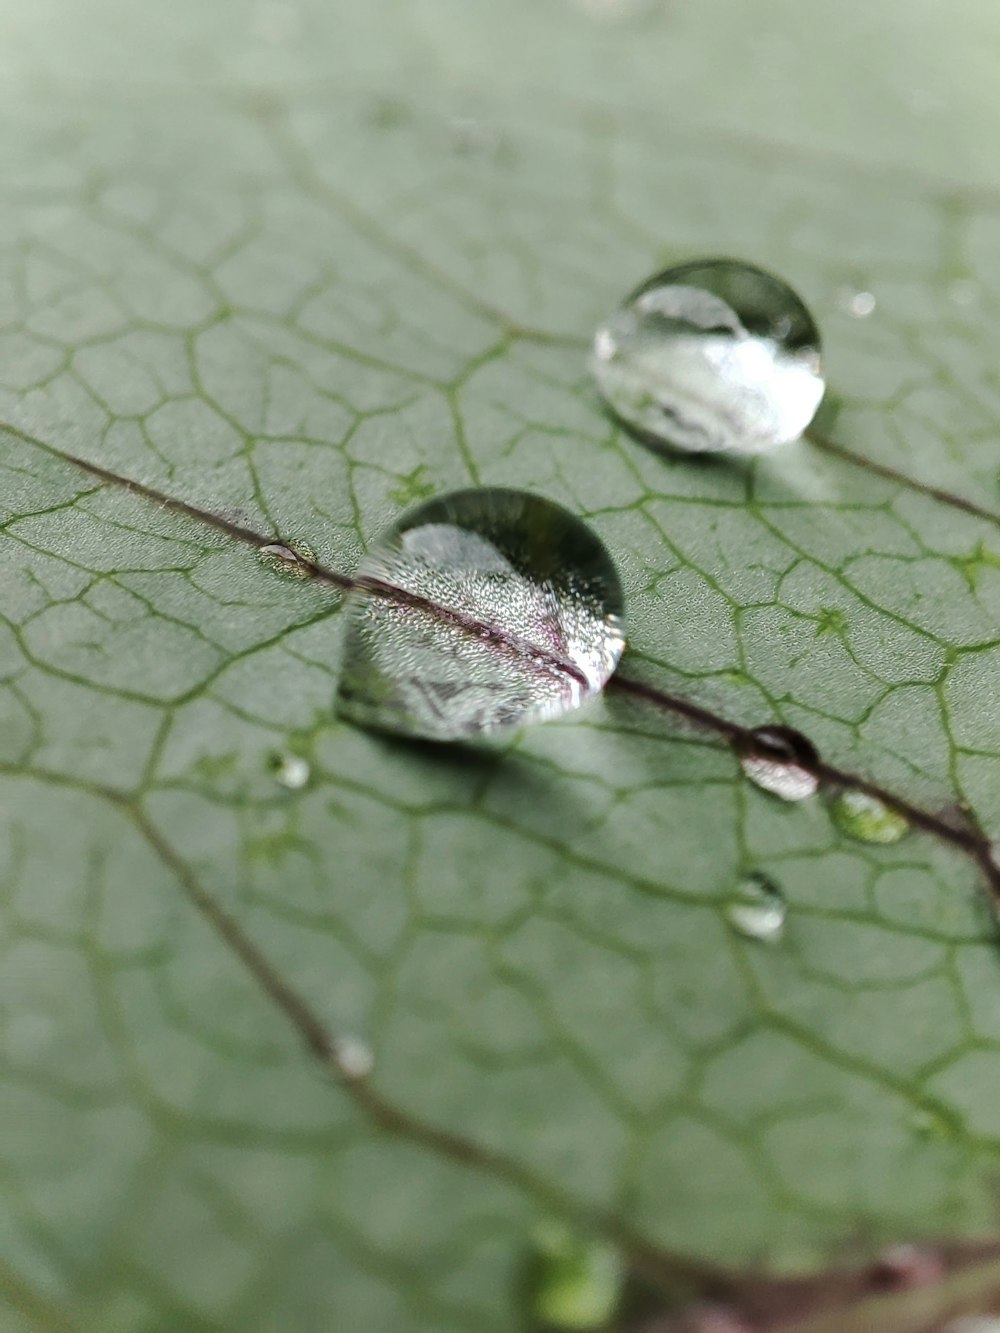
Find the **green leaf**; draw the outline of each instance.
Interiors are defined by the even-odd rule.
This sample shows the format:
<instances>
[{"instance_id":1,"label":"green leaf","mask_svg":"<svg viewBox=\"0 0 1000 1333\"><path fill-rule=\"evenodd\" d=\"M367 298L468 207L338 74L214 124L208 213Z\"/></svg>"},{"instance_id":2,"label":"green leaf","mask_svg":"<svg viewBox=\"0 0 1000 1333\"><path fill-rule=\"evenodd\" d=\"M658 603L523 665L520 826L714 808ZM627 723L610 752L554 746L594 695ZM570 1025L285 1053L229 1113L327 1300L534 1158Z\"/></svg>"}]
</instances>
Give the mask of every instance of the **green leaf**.
<instances>
[{"instance_id":1,"label":"green leaf","mask_svg":"<svg viewBox=\"0 0 1000 1333\"><path fill-rule=\"evenodd\" d=\"M814 1270L919 1236L980 1237L995 1228L1000 1115L1000 974L992 918L974 860L926 833L883 846L849 840L821 798L788 806L751 787L719 738L614 695L491 756L421 749L352 730L331 715L343 631L336 588L267 569L232 529L247 528L344 572L407 504L475 483L528 487L584 515L615 555L628 588L632 647L625 671L745 727L779 722L805 731L828 760L929 811L1000 836L1000 726L996 701L1000 576L996 445L998 269L996 6L708 1L689 6L607 0L361 0L128 6L52 0L12 6L4 21L0 236L0 502L4 560L0 597L0 876L3 906L0 1288L4 1329L197 1330L384 1329L402 1333L516 1329L520 1258L540 1215L556 1212L646 1253L764 1273ZM860 460L807 441L749 467L655 457L609 426L586 379L584 348L592 326L658 264L699 253L733 253L775 269L800 289L823 325L835 407L829 435ZM755 872L778 884L789 906L783 940L768 947L731 931L724 912L736 885ZM80 469L72 455L224 519L217 527ZM291 755L310 764L306 785L278 780ZM869 317L852 316L843 291L875 293Z\"/></svg>"}]
</instances>

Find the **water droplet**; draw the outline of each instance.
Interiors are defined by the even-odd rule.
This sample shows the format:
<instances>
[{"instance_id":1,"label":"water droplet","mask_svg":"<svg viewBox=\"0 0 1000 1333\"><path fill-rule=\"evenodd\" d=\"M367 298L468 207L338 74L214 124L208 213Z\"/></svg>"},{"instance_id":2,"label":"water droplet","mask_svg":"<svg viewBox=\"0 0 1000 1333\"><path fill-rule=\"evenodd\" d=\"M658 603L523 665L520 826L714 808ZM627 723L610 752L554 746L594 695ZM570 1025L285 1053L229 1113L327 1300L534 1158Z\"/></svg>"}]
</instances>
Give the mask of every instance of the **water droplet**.
<instances>
[{"instance_id":1,"label":"water droplet","mask_svg":"<svg viewBox=\"0 0 1000 1333\"><path fill-rule=\"evenodd\" d=\"M346 1036L337 1040L334 1046L334 1058L341 1074L348 1079L363 1079L370 1075L374 1067L374 1053L368 1043L356 1036Z\"/></svg>"},{"instance_id":2,"label":"water droplet","mask_svg":"<svg viewBox=\"0 0 1000 1333\"><path fill-rule=\"evenodd\" d=\"M817 750L803 734L789 727L774 725L759 728L752 732L741 752L741 765L746 776L759 787L790 802L803 800L816 794L820 781L813 770L820 760Z\"/></svg>"},{"instance_id":3,"label":"water droplet","mask_svg":"<svg viewBox=\"0 0 1000 1333\"><path fill-rule=\"evenodd\" d=\"M313 572L310 566L315 565L315 554L311 547L302 542L289 542L285 543L273 542L261 546L258 550L258 559L266 568L283 575L299 579L309 578Z\"/></svg>"},{"instance_id":4,"label":"water droplet","mask_svg":"<svg viewBox=\"0 0 1000 1333\"><path fill-rule=\"evenodd\" d=\"M874 1276L879 1284L895 1289L909 1289L926 1286L939 1280L944 1275L945 1265L941 1255L929 1247L906 1243L894 1245L884 1251L875 1264Z\"/></svg>"},{"instance_id":5,"label":"water droplet","mask_svg":"<svg viewBox=\"0 0 1000 1333\"><path fill-rule=\"evenodd\" d=\"M531 1284L533 1315L544 1323L562 1329L596 1329L604 1326L613 1314L620 1298L623 1276L621 1258L611 1246L577 1235L561 1222L548 1221L537 1226L533 1234L533 1258Z\"/></svg>"},{"instance_id":6,"label":"water droplet","mask_svg":"<svg viewBox=\"0 0 1000 1333\"><path fill-rule=\"evenodd\" d=\"M437 497L410 510L363 559L348 601L350 625L338 697L338 711L352 721L403 735L439 740L467 738L564 714L601 689L618 662L624 646L623 595L615 568L600 541L583 522L551 501L521 491L480 488Z\"/></svg>"},{"instance_id":7,"label":"water droplet","mask_svg":"<svg viewBox=\"0 0 1000 1333\"><path fill-rule=\"evenodd\" d=\"M841 288L837 294L837 303L845 313L856 319L864 319L869 317L875 312L877 301L875 296L871 291L848 288Z\"/></svg>"},{"instance_id":8,"label":"water droplet","mask_svg":"<svg viewBox=\"0 0 1000 1333\"><path fill-rule=\"evenodd\" d=\"M702 260L662 272L639 287L595 333L591 365L598 387L615 415L648 441L688 451L761 453L799 437L812 420L824 393L818 330L803 302L782 280L750 265L730 260Z\"/></svg>"},{"instance_id":9,"label":"water droplet","mask_svg":"<svg viewBox=\"0 0 1000 1333\"><path fill-rule=\"evenodd\" d=\"M725 916L730 926L740 934L746 937L767 942L776 942L781 938L787 914L787 905L781 892L773 882L765 876L755 872L742 880L725 906Z\"/></svg>"},{"instance_id":10,"label":"water droplet","mask_svg":"<svg viewBox=\"0 0 1000 1333\"><path fill-rule=\"evenodd\" d=\"M854 787L840 792L831 806L831 811L834 822L841 831L858 840L876 844L891 844L900 840L910 828L907 820L875 797Z\"/></svg>"},{"instance_id":11,"label":"water droplet","mask_svg":"<svg viewBox=\"0 0 1000 1333\"><path fill-rule=\"evenodd\" d=\"M303 788L308 782L311 770L308 761L304 758L293 753L284 753L273 756L272 764L275 780L282 786L290 790L298 790Z\"/></svg>"}]
</instances>

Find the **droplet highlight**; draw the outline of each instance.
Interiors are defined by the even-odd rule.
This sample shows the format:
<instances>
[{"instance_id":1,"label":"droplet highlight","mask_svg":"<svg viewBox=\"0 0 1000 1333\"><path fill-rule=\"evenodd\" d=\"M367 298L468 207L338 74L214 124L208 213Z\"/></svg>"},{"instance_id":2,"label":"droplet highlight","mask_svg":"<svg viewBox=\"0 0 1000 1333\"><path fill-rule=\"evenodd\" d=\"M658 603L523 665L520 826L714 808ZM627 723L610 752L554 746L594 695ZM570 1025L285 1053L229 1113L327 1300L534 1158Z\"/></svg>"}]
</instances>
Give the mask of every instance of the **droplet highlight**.
<instances>
[{"instance_id":1,"label":"droplet highlight","mask_svg":"<svg viewBox=\"0 0 1000 1333\"><path fill-rule=\"evenodd\" d=\"M814 770L820 759L815 746L801 733L792 728L775 725L755 729L740 748L740 762L746 776L759 787L789 802L801 801L815 795L819 787L819 779Z\"/></svg>"},{"instance_id":2,"label":"droplet highlight","mask_svg":"<svg viewBox=\"0 0 1000 1333\"><path fill-rule=\"evenodd\" d=\"M744 877L724 907L725 917L731 928L744 937L765 942L778 942L783 935L787 913L787 904L782 893L775 883L765 875L756 872Z\"/></svg>"},{"instance_id":3,"label":"droplet highlight","mask_svg":"<svg viewBox=\"0 0 1000 1333\"><path fill-rule=\"evenodd\" d=\"M785 282L762 269L734 260L699 260L661 272L640 286L596 332L590 366L599 390L615 416L647 442L692 452L759 454L798 438L812 421L825 391L818 328L804 303Z\"/></svg>"},{"instance_id":4,"label":"droplet highlight","mask_svg":"<svg viewBox=\"0 0 1000 1333\"><path fill-rule=\"evenodd\" d=\"M358 1080L368 1077L373 1071L375 1062L374 1053L369 1044L359 1037L351 1035L339 1038L334 1045L333 1054L338 1069L345 1079Z\"/></svg>"},{"instance_id":5,"label":"droplet highlight","mask_svg":"<svg viewBox=\"0 0 1000 1333\"><path fill-rule=\"evenodd\" d=\"M909 831L909 823L903 816L888 807L879 799L861 790L850 788L840 792L833 802L831 808L832 817L837 827L848 836L867 843L888 845L899 841Z\"/></svg>"},{"instance_id":6,"label":"droplet highlight","mask_svg":"<svg viewBox=\"0 0 1000 1333\"><path fill-rule=\"evenodd\" d=\"M601 690L620 658L625 642L623 593L615 567L599 539L582 521L552 501L517 490L482 488L451 493L415 507L394 526L362 561L348 600L349 628L337 704L340 714L357 723L401 735L436 740L472 738L567 713Z\"/></svg>"},{"instance_id":7,"label":"droplet highlight","mask_svg":"<svg viewBox=\"0 0 1000 1333\"><path fill-rule=\"evenodd\" d=\"M281 753L272 757L272 770L276 781L283 787L289 790L299 790L305 787L309 780L311 772L309 762L301 756L291 753Z\"/></svg>"},{"instance_id":8,"label":"droplet highlight","mask_svg":"<svg viewBox=\"0 0 1000 1333\"><path fill-rule=\"evenodd\" d=\"M547 1221L537 1226L532 1237L533 1249L530 1279L532 1313L537 1320L559 1329L585 1330L602 1328L613 1315L619 1302L623 1281L623 1269L620 1257L611 1246L576 1234L561 1222Z\"/></svg>"},{"instance_id":9,"label":"droplet highlight","mask_svg":"<svg viewBox=\"0 0 1000 1333\"><path fill-rule=\"evenodd\" d=\"M856 319L865 319L871 316L876 310L877 300L872 292L865 290L857 290L850 288L841 288L837 294L837 302L843 312Z\"/></svg>"},{"instance_id":10,"label":"droplet highlight","mask_svg":"<svg viewBox=\"0 0 1000 1333\"><path fill-rule=\"evenodd\" d=\"M310 546L302 542L273 542L260 546L257 553L259 562L273 572L297 579L305 579L311 576L315 562L315 554Z\"/></svg>"}]
</instances>

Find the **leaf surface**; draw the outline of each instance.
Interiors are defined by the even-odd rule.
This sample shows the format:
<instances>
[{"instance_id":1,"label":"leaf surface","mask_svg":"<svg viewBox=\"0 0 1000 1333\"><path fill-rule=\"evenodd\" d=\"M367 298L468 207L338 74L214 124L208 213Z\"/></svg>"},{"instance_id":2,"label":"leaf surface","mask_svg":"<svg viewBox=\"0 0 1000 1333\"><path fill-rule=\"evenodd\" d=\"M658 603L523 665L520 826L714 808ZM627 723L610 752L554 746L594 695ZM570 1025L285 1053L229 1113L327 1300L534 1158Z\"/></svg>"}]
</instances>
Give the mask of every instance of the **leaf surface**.
<instances>
[{"instance_id":1,"label":"leaf surface","mask_svg":"<svg viewBox=\"0 0 1000 1333\"><path fill-rule=\"evenodd\" d=\"M227 534L79 469L73 455L266 536L308 544L323 566L350 573L367 545L411 502L463 485L520 485L587 518L615 556L629 593L630 673L746 727L779 722L805 731L827 759L949 819L956 807L998 837L1000 556L995 346L1000 300L994 4L760 5L438 0L135 6L48 0L5 16L0 267L0 507L4 561L0 600L3 1174L1 1294L8 1328L436 1330L517 1328L517 1254L553 1192L677 1256L760 1271L810 1271L915 1236L982 1237L996 1220L1000 979L991 915L970 859L917 832L890 847L851 842L820 799L789 807L750 786L718 740L614 696L483 756L409 747L354 730L331 716L343 630L334 588L277 576ZM611 427L586 380L585 343L594 324L655 266L701 253L737 254L775 269L798 287L824 327L838 445L988 511L976 515L806 441L750 467L663 459ZM326 1074L220 923L220 909L329 1033L368 1041L384 1103L511 1165L470 1169L446 1144L388 1127ZM750 871L777 881L790 905L784 941L768 949L726 927L724 901ZM275 755L307 758L310 782L294 792L275 781ZM847 292L875 293L870 317L851 316Z\"/></svg>"}]
</instances>

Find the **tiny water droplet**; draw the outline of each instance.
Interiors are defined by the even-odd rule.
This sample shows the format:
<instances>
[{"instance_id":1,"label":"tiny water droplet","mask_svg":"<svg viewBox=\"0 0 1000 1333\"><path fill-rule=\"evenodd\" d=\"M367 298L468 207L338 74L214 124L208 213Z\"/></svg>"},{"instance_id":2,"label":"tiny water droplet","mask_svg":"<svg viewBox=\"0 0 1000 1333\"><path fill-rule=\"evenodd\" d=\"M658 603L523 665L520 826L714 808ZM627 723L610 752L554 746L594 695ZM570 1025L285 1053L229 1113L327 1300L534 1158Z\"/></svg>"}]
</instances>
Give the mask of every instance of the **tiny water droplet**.
<instances>
[{"instance_id":1,"label":"tiny water droplet","mask_svg":"<svg viewBox=\"0 0 1000 1333\"><path fill-rule=\"evenodd\" d=\"M374 1067L374 1053L368 1043L356 1036L345 1036L337 1040L334 1046L334 1057L338 1068L346 1079L363 1079L370 1075Z\"/></svg>"},{"instance_id":2,"label":"tiny water droplet","mask_svg":"<svg viewBox=\"0 0 1000 1333\"><path fill-rule=\"evenodd\" d=\"M876 1262L873 1275L879 1284L894 1289L909 1289L926 1286L939 1280L945 1273L944 1260L938 1252L927 1246L905 1243L892 1246L883 1252Z\"/></svg>"},{"instance_id":3,"label":"tiny water droplet","mask_svg":"<svg viewBox=\"0 0 1000 1333\"><path fill-rule=\"evenodd\" d=\"M290 790L298 790L302 788L308 783L311 771L309 762L301 756L289 752L275 755L272 761L272 766L275 779L280 785Z\"/></svg>"},{"instance_id":4,"label":"tiny water droplet","mask_svg":"<svg viewBox=\"0 0 1000 1333\"><path fill-rule=\"evenodd\" d=\"M661 272L640 286L595 333L591 366L598 388L615 415L648 441L692 452L762 453L799 437L813 419L824 392L818 329L803 302L782 280L754 266L733 260L701 260Z\"/></svg>"},{"instance_id":5,"label":"tiny water droplet","mask_svg":"<svg viewBox=\"0 0 1000 1333\"><path fill-rule=\"evenodd\" d=\"M858 840L875 844L891 844L900 840L909 829L908 821L877 798L854 787L840 792L832 804L831 811L834 822L841 831Z\"/></svg>"},{"instance_id":6,"label":"tiny water droplet","mask_svg":"<svg viewBox=\"0 0 1000 1333\"><path fill-rule=\"evenodd\" d=\"M869 317L874 313L877 303L876 297L872 292L865 290L856 290L852 288L841 288L837 294L837 303L845 313L856 319L864 319Z\"/></svg>"},{"instance_id":7,"label":"tiny water droplet","mask_svg":"<svg viewBox=\"0 0 1000 1333\"><path fill-rule=\"evenodd\" d=\"M741 765L746 776L759 787L789 802L801 801L816 794L820 781L813 770L820 759L815 746L801 733L792 728L776 725L758 728L752 732L740 754Z\"/></svg>"},{"instance_id":8,"label":"tiny water droplet","mask_svg":"<svg viewBox=\"0 0 1000 1333\"><path fill-rule=\"evenodd\" d=\"M772 880L756 872L742 879L725 906L725 917L731 927L745 937L767 942L777 942L783 933L787 912L787 905L781 892Z\"/></svg>"},{"instance_id":9,"label":"tiny water droplet","mask_svg":"<svg viewBox=\"0 0 1000 1333\"><path fill-rule=\"evenodd\" d=\"M402 735L437 740L468 738L564 714L600 690L614 669L624 647L623 596L617 573L603 545L583 522L553 502L522 491L479 488L437 497L410 510L363 559L348 601L350 624L338 697L338 711L352 721Z\"/></svg>"},{"instance_id":10,"label":"tiny water droplet","mask_svg":"<svg viewBox=\"0 0 1000 1333\"><path fill-rule=\"evenodd\" d=\"M310 578L312 571L310 567L315 564L315 554L310 546L302 542L273 542L260 546L257 553L259 562L273 572L297 579Z\"/></svg>"},{"instance_id":11,"label":"tiny water droplet","mask_svg":"<svg viewBox=\"0 0 1000 1333\"><path fill-rule=\"evenodd\" d=\"M534 1230L530 1294L534 1317L555 1328L584 1330L602 1328L614 1313L620 1297L623 1280L623 1268L619 1254L607 1244L578 1235L560 1221L541 1222Z\"/></svg>"}]
</instances>

